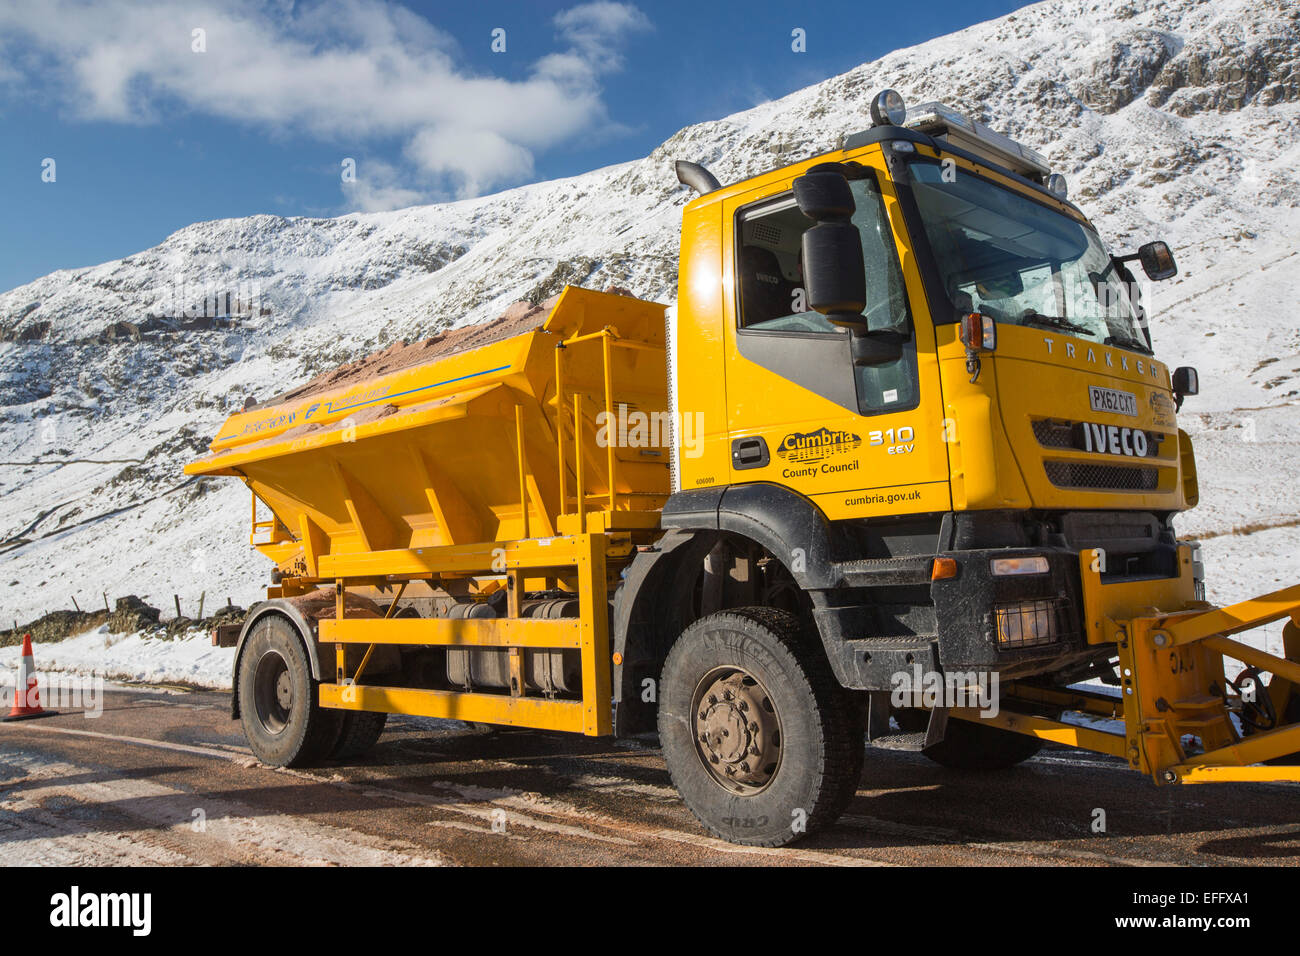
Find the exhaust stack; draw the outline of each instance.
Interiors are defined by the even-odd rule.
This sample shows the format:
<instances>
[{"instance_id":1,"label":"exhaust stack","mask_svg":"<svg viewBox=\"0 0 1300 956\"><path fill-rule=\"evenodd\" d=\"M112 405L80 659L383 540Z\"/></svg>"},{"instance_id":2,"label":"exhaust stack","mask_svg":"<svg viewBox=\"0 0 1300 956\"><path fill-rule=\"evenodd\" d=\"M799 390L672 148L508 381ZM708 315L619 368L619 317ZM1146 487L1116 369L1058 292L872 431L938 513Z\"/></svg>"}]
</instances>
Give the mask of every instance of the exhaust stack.
<instances>
[{"instance_id":1,"label":"exhaust stack","mask_svg":"<svg viewBox=\"0 0 1300 956\"><path fill-rule=\"evenodd\" d=\"M697 163L685 161L675 161L675 168L678 181L703 195L721 188L719 181L703 166Z\"/></svg>"}]
</instances>

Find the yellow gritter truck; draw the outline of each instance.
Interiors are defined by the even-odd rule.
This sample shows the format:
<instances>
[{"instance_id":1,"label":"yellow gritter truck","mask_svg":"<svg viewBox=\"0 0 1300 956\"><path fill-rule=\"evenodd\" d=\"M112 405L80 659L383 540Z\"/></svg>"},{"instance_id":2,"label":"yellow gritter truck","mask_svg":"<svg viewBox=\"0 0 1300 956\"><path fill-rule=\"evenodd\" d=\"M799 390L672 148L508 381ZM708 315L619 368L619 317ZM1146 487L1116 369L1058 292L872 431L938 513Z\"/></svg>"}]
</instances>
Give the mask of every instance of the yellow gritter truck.
<instances>
[{"instance_id":1,"label":"yellow gritter truck","mask_svg":"<svg viewBox=\"0 0 1300 956\"><path fill-rule=\"evenodd\" d=\"M353 367L231 416L189 474L239 476L252 491L252 541L273 563L270 588L239 628L213 638L236 646L233 708L258 759L277 766L353 757L374 745L390 712L598 735L657 732L674 785L708 831L739 844L783 845L832 822L857 790L868 744L917 751L949 767L996 770L1029 758L1048 740L1115 756L1162 784L1300 779L1286 758L1300 750L1300 586L1220 609L1205 602L1197 547L1176 538L1174 518L1198 501L1194 450L1175 417L1198 377L1154 358L1134 262L1154 281L1177 273L1164 242L1113 256L1040 154L936 102L908 109L888 90L871 102L872 126L834 151L724 187L696 163L677 163L678 179L701 193L684 208L677 306L571 287L543 308L399 349L383 363ZM1284 659L1237 640L1239 631L1286 620Z\"/></svg>"}]
</instances>

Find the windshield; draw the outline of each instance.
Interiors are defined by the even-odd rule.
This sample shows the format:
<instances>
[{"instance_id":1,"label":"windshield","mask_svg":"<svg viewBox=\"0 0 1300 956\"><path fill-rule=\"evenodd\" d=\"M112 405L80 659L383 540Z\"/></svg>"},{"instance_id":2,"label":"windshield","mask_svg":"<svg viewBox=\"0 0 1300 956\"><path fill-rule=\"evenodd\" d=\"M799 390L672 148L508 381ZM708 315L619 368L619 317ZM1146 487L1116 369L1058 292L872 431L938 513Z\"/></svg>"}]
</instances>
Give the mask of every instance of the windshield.
<instances>
[{"instance_id":1,"label":"windshield","mask_svg":"<svg viewBox=\"0 0 1300 956\"><path fill-rule=\"evenodd\" d=\"M1000 322L1045 328L1111 345L1149 351L1136 291L1122 276L1094 229L1027 197L966 172L932 163L911 163L915 199L948 296L960 312L979 311Z\"/></svg>"}]
</instances>

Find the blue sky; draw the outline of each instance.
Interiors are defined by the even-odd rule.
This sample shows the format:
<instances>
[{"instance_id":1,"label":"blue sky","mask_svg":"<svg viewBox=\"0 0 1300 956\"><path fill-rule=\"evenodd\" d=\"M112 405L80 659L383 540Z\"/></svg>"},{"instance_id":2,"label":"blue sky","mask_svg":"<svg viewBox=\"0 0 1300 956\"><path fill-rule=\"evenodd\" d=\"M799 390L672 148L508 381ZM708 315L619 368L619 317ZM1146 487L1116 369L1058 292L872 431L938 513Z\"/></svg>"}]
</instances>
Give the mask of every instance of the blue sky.
<instances>
[{"instance_id":1,"label":"blue sky","mask_svg":"<svg viewBox=\"0 0 1300 956\"><path fill-rule=\"evenodd\" d=\"M189 4L160 0L9 0L0 7L0 291L58 269L91 265L150 247L190 222L258 213L323 216L480 194L643 156L683 126L726 115L803 87L900 48L1009 12L1022 4L1013 0L931 0L924 4L825 2L539 2L528 0L401 4L376 0L259 3L246 0ZM793 29L805 30L806 53L791 51ZM344 183L342 163L355 160L356 180ZM504 30L504 53L491 49L496 29ZM54 159L54 182L42 179L45 159Z\"/></svg>"}]
</instances>

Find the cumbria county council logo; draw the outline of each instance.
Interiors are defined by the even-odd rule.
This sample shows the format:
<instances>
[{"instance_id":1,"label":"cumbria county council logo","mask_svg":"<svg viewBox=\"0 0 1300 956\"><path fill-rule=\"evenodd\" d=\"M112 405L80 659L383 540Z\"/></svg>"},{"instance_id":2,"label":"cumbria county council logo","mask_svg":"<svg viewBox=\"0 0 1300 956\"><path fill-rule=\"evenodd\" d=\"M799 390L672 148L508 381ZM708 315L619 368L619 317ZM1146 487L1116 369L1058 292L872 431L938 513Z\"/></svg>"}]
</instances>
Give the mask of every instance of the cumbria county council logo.
<instances>
[{"instance_id":1,"label":"cumbria county council logo","mask_svg":"<svg viewBox=\"0 0 1300 956\"><path fill-rule=\"evenodd\" d=\"M861 444L861 437L845 430L832 430L824 427L809 433L793 433L784 437L777 450L777 454L782 458L792 463L807 463L816 462L832 456L856 450Z\"/></svg>"}]
</instances>

